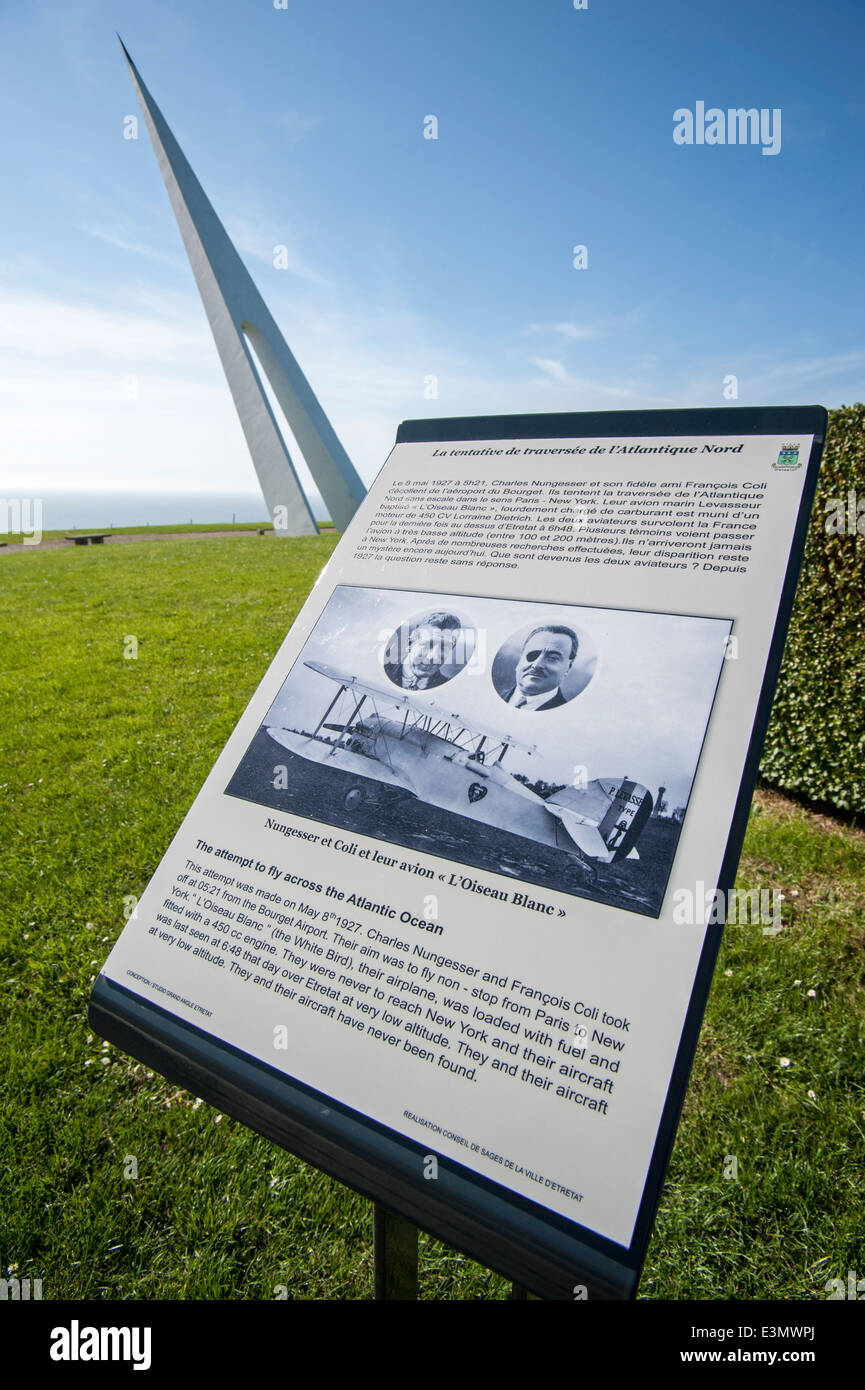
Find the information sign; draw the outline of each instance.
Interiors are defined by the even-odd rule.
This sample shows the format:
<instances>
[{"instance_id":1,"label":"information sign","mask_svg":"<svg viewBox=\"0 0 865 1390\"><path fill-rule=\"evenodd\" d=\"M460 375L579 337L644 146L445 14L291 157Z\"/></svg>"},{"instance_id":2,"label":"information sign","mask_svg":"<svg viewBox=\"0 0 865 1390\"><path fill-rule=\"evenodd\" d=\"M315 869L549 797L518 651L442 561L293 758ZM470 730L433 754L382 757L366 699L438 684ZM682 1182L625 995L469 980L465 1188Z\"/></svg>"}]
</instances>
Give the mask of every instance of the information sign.
<instances>
[{"instance_id":1,"label":"information sign","mask_svg":"<svg viewBox=\"0 0 865 1390\"><path fill-rule=\"evenodd\" d=\"M820 407L507 417L407 423L193 804L99 976L90 1005L94 1028L230 1114L545 1298L626 1297L634 1294L682 1102L724 920L744 917L732 889L812 506L826 417ZM778 929L778 901L770 883L747 900L747 929L771 939Z\"/></svg>"}]
</instances>

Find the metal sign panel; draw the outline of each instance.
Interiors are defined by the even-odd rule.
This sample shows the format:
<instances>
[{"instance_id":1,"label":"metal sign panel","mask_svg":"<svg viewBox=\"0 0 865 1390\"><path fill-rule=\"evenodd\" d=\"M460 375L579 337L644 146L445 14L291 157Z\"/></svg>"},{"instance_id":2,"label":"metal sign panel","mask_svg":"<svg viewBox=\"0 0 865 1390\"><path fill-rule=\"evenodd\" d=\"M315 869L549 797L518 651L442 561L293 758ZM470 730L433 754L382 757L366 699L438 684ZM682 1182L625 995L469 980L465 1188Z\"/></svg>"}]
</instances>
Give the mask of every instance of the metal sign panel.
<instances>
[{"instance_id":1,"label":"metal sign panel","mask_svg":"<svg viewBox=\"0 0 865 1390\"><path fill-rule=\"evenodd\" d=\"M744 832L813 500L827 416L814 407L508 417L404 423L392 453L321 576L179 830L95 983L89 1017L103 1035L261 1133L543 1297L629 1297L634 1295L687 1082ZM772 933L774 899L757 919L750 929Z\"/></svg>"}]
</instances>

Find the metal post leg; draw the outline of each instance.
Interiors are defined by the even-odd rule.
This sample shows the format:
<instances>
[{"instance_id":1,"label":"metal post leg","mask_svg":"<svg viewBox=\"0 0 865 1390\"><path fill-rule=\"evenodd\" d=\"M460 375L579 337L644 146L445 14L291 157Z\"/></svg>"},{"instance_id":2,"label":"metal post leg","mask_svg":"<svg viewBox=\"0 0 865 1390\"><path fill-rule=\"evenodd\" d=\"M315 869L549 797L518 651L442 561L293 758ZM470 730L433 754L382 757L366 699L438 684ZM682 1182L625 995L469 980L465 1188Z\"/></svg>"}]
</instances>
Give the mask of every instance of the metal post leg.
<instances>
[{"instance_id":1,"label":"metal post leg","mask_svg":"<svg viewBox=\"0 0 865 1390\"><path fill-rule=\"evenodd\" d=\"M387 1211L375 1202L373 1209L374 1235L374 1300L416 1300L418 1292L418 1232L416 1227Z\"/></svg>"}]
</instances>

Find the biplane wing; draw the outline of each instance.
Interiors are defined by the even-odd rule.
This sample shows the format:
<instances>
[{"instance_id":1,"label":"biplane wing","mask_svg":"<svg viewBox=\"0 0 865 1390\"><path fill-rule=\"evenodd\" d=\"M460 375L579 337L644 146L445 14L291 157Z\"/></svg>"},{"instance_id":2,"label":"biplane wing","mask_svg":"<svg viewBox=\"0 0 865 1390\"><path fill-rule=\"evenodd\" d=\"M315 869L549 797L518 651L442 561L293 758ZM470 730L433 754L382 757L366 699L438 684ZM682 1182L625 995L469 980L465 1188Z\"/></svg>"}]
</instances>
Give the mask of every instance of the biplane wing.
<instances>
[{"instance_id":1,"label":"biplane wing","mask_svg":"<svg viewBox=\"0 0 865 1390\"><path fill-rule=\"evenodd\" d=\"M526 753L537 753L537 745L523 742L470 716L451 710L434 700L419 699L413 692L403 691L396 687L386 688L320 662L307 660L303 663L309 668L341 685L372 697L384 700L400 708L408 708L419 714L436 716L443 721L469 729L478 734Z\"/></svg>"},{"instance_id":2,"label":"biplane wing","mask_svg":"<svg viewBox=\"0 0 865 1390\"><path fill-rule=\"evenodd\" d=\"M339 686L313 732L267 725L271 738L311 762L350 773L362 781L346 793L345 806L351 810L364 801L363 781L379 781L404 790L428 804L559 849L574 857L610 864L626 857L637 858L635 844L652 810L652 796L645 787L626 778L599 778L583 786L566 786L546 797L501 765L509 747L535 754L537 748L422 695L369 681L319 661L305 661L305 666ZM353 707L345 717L333 713L346 696ZM373 712L360 713L368 699ZM384 715L378 711L377 702L389 707Z\"/></svg>"},{"instance_id":3,"label":"biplane wing","mask_svg":"<svg viewBox=\"0 0 865 1390\"><path fill-rule=\"evenodd\" d=\"M396 772L379 759L359 754L342 745L324 740L319 740L298 732L273 725L267 727L267 732L273 739L291 752L303 757L309 761L332 765L361 776L409 791L414 791L407 777Z\"/></svg>"}]
</instances>

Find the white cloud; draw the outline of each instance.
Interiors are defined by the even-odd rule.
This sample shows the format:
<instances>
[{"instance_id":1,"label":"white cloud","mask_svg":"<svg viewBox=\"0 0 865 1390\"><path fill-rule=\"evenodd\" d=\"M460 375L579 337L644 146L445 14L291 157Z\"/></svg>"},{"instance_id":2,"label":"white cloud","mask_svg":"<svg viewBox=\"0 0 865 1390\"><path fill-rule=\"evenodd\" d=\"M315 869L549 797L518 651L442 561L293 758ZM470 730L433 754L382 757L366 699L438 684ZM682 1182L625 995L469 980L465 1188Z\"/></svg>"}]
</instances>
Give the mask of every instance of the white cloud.
<instances>
[{"instance_id":1,"label":"white cloud","mask_svg":"<svg viewBox=\"0 0 865 1390\"><path fill-rule=\"evenodd\" d=\"M529 333L550 334L557 334L571 341L597 339L601 334L601 328L591 325L578 325L571 322L564 321L555 323L530 323L527 330Z\"/></svg>"},{"instance_id":2,"label":"white cloud","mask_svg":"<svg viewBox=\"0 0 865 1390\"><path fill-rule=\"evenodd\" d=\"M129 241L109 228L89 223L82 223L80 229L84 233L119 249L139 255L151 260L164 263L177 264L177 257L165 254L152 247Z\"/></svg>"},{"instance_id":3,"label":"white cloud","mask_svg":"<svg viewBox=\"0 0 865 1390\"><path fill-rule=\"evenodd\" d=\"M530 358L531 363L547 374L555 382L566 384L571 384L573 380L562 362L556 360L541 358Z\"/></svg>"},{"instance_id":4,"label":"white cloud","mask_svg":"<svg viewBox=\"0 0 865 1390\"><path fill-rule=\"evenodd\" d=\"M865 351L859 351L807 359L798 362L778 363L757 370L750 384L773 383L795 379L801 382L803 378L816 381L835 375L842 369L855 369L860 373L865 361Z\"/></svg>"},{"instance_id":5,"label":"white cloud","mask_svg":"<svg viewBox=\"0 0 865 1390\"><path fill-rule=\"evenodd\" d=\"M290 111L276 115L272 122L283 134L291 145L296 145L312 130L320 125L320 116L303 116L296 112Z\"/></svg>"},{"instance_id":6,"label":"white cloud","mask_svg":"<svg viewBox=\"0 0 865 1390\"><path fill-rule=\"evenodd\" d=\"M527 386L533 389L534 409L548 411L552 409L577 411L609 408L613 405L640 407L665 407L685 404L682 400L666 391L659 391L653 383L638 379L628 380L623 376L613 384L572 375L562 362L550 359L534 358L530 361L546 375L528 381Z\"/></svg>"},{"instance_id":7,"label":"white cloud","mask_svg":"<svg viewBox=\"0 0 865 1390\"><path fill-rule=\"evenodd\" d=\"M30 358L40 373L48 361L69 357L69 365L78 371L85 362L92 368L110 365L112 374L122 375L144 364L208 368L215 362L215 352L204 315L194 317L180 313L175 305L159 310L159 296L150 296L150 311L70 301L32 293L0 292L0 362L5 360L7 384L10 372L19 375L23 359Z\"/></svg>"},{"instance_id":8,"label":"white cloud","mask_svg":"<svg viewBox=\"0 0 865 1390\"><path fill-rule=\"evenodd\" d=\"M277 228L269 218L267 230L263 230L261 222L253 223L242 217L226 220L226 228L230 227L230 236L239 254L266 263L274 269L275 248L280 247L284 266L279 267L301 279L317 286L332 288L332 282L308 263L298 248L289 228Z\"/></svg>"},{"instance_id":9,"label":"white cloud","mask_svg":"<svg viewBox=\"0 0 865 1390\"><path fill-rule=\"evenodd\" d=\"M0 289L0 454L5 488L33 489L256 490L257 480L203 311L191 286L186 296L130 288L109 304ZM591 378L575 373L559 357L515 361L506 347L474 360L436 327L401 306L322 307L287 292L271 305L289 343L361 476L371 482L392 447L398 423L405 418L719 404L723 372L710 360L694 363L695 352L647 358L640 342L628 343L628 354L594 366ZM865 352L780 362L753 354L740 378L768 402L819 395L836 401L856 398ZM424 398L425 379L438 378L438 399ZM288 443L304 482L310 477Z\"/></svg>"}]
</instances>

